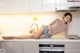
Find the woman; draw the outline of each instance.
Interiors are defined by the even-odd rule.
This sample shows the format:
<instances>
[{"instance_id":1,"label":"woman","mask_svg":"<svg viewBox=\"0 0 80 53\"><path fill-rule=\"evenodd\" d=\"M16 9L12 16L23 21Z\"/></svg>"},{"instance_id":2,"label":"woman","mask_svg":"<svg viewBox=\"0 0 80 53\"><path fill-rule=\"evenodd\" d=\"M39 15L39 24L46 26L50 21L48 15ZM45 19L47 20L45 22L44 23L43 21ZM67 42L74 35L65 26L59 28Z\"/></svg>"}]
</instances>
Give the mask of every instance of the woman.
<instances>
[{"instance_id":1,"label":"woman","mask_svg":"<svg viewBox=\"0 0 80 53\"><path fill-rule=\"evenodd\" d=\"M72 14L68 12L66 13L65 13L62 20L58 19L57 19L47 26L42 26L36 33L35 30L31 31L31 34L30 35L26 35L22 36L24 35L20 36L2 36L3 39L30 39L35 38L35 39L39 38L44 37L48 38L51 37L51 36L64 31L65 32L65 36L67 39L68 33L68 25L72 20ZM44 35L43 36L43 34L44 34Z\"/></svg>"}]
</instances>

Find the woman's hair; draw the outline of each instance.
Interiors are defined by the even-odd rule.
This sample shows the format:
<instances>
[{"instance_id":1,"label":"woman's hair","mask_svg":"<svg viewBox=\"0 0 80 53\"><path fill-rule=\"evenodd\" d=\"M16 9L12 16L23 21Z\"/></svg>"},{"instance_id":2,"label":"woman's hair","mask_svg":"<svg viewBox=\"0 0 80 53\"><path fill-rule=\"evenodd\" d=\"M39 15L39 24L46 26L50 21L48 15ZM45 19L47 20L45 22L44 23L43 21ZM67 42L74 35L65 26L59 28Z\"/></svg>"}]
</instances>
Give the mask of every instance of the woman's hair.
<instances>
[{"instance_id":1,"label":"woman's hair","mask_svg":"<svg viewBox=\"0 0 80 53\"><path fill-rule=\"evenodd\" d=\"M66 13L65 13L63 18L64 20L64 16L65 17L69 15L71 17L70 20L71 23L72 19L72 14L68 12Z\"/></svg>"}]
</instances>

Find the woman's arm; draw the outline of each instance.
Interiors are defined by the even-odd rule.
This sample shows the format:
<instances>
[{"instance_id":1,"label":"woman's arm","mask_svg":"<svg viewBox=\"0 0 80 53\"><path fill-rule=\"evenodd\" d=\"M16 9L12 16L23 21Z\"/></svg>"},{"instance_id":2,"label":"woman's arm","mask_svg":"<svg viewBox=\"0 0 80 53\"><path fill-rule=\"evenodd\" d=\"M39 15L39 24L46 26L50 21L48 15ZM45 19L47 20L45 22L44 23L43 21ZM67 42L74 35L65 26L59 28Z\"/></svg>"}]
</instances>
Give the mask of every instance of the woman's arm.
<instances>
[{"instance_id":1,"label":"woman's arm","mask_svg":"<svg viewBox=\"0 0 80 53\"><path fill-rule=\"evenodd\" d=\"M65 30L65 38L68 38L68 26Z\"/></svg>"}]
</instances>

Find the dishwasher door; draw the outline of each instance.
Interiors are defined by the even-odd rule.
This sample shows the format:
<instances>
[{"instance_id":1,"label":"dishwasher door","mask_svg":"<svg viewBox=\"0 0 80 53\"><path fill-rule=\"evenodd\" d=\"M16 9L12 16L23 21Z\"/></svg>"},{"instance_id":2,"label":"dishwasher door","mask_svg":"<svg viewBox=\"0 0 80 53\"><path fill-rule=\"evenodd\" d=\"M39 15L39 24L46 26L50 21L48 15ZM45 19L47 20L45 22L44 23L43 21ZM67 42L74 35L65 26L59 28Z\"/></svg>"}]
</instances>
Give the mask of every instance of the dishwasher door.
<instances>
[{"instance_id":1,"label":"dishwasher door","mask_svg":"<svg viewBox=\"0 0 80 53\"><path fill-rule=\"evenodd\" d=\"M64 53L65 49L64 45L58 44L39 44L39 53Z\"/></svg>"}]
</instances>

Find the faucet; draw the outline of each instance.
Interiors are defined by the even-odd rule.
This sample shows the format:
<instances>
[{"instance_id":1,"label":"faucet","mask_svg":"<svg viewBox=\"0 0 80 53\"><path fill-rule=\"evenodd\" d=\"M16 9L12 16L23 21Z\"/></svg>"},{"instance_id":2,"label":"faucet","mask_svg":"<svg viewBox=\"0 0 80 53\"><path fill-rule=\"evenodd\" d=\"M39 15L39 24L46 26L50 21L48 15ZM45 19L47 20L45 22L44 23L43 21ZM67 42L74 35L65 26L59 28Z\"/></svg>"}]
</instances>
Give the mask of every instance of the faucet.
<instances>
[{"instance_id":1,"label":"faucet","mask_svg":"<svg viewBox=\"0 0 80 53\"><path fill-rule=\"evenodd\" d=\"M37 28L36 29L38 32L38 25L35 23L34 22L31 26L31 28L32 28L34 24Z\"/></svg>"}]
</instances>

